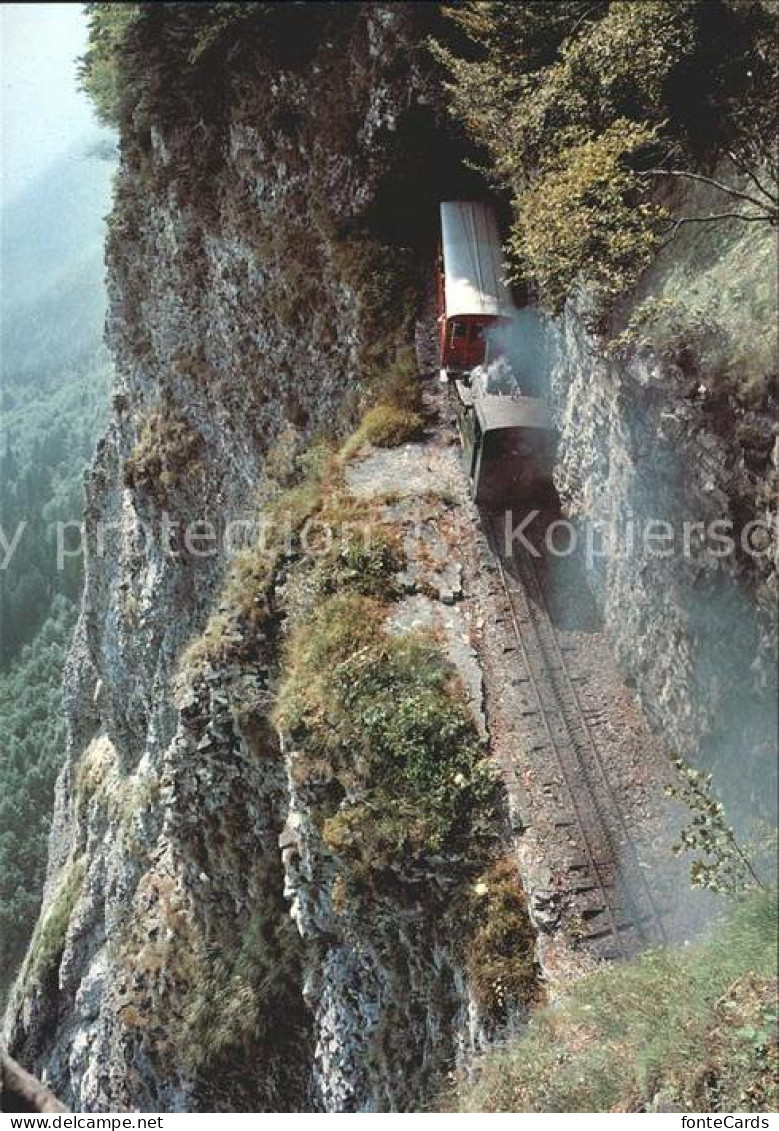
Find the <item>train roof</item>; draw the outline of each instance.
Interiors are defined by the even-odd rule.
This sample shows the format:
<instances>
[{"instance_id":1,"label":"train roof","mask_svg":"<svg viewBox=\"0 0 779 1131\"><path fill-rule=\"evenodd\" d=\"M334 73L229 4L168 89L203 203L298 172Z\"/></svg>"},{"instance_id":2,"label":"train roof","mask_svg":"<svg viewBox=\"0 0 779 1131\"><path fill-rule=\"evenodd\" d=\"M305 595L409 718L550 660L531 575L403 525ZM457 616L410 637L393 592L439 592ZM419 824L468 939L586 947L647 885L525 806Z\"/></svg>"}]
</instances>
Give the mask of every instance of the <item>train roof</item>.
<instances>
[{"instance_id":1,"label":"train roof","mask_svg":"<svg viewBox=\"0 0 779 1131\"><path fill-rule=\"evenodd\" d=\"M474 397L474 409L483 433L501 429L515 428L536 429L554 432L554 424L549 408L545 402L537 398L518 396L485 395L480 397Z\"/></svg>"},{"instance_id":2,"label":"train roof","mask_svg":"<svg viewBox=\"0 0 779 1131\"><path fill-rule=\"evenodd\" d=\"M502 250L494 214L488 205L479 202L455 201L440 204L446 314L447 318L466 315L510 316L515 308L506 283Z\"/></svg>"}]
</instances>

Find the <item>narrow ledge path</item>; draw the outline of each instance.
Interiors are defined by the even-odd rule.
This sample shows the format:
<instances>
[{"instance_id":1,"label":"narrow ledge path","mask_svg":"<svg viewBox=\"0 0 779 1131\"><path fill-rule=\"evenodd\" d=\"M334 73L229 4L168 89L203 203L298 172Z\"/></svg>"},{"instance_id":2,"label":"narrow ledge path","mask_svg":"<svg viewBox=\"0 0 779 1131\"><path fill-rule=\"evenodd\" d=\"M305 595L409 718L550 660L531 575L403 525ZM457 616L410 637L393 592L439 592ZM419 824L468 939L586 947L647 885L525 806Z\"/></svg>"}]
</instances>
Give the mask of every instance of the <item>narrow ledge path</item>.
<instances>
[{"instance_id":1,"label":"narrow ledge path","mask_svg":"<svg viewBox=\"0 0 779 1131\"><path fill-rule=\"evenodd\" d=\"M427 428L423 440L392 449L365 448L347 467L347 488L356 496L384 498L384 518L405 529L409 567L403 581L406 592L389 624L397 632L423 627L437 631L463 681L478 723L507 787L512 841L538 936L539 962L552 991L604 961L620 959L685 935L692 901L686 865L670 851L678 831L678 814L664 792L673 771L658 735L653 734L634 693L620 674L588 588L583 564L570 558L550 558L543 551L545 525L555 517L542 511L533 534L541 556L506 549L501 516L480 513L469 498L450 392L436 380L423 332L420 354Z\"/></svg>"}]
</instances>

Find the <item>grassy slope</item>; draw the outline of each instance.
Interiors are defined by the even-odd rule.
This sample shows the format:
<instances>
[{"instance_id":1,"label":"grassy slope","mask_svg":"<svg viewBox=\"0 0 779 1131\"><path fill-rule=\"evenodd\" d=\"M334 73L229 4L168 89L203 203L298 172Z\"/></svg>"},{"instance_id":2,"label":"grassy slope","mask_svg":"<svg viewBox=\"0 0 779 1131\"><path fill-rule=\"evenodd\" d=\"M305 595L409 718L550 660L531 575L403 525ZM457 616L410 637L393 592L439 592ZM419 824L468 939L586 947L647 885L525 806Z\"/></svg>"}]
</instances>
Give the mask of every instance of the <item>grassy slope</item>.
<instances>
[{"instance_id":1,"label":"grassy slope","mask_svg":"<svg viewBox=\"0 0 779 1131\"><path fill-rule=\"evenodd\" d=\"M776 985L776 896L767 894L750 899L714 927L708 939L693 946L646 954L635 962L606 969L579 982L562 1001L535 1014L524 1037L483 1059L471 1080L461 1085L452 1104L463 1111L638 1111L651 1109L706 1111L774 1111L777 1102Z\"/></svg>"}]
</instances>

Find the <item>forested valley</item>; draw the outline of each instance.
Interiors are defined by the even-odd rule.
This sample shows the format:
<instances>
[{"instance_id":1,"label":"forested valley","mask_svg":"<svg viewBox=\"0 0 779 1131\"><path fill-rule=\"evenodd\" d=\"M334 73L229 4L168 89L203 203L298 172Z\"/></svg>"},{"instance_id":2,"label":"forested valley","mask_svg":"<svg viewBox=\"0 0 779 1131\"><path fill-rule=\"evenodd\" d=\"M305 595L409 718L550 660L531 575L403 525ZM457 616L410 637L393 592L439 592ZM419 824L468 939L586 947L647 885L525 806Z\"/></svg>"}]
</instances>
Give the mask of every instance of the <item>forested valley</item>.
<instances>
[{"instance_id":1,"label":"forested valley","mask_svg":"<svg viewBox=\"0 0 779 1131\"><path fill-rule=\"evenodd\" d=\"M0 454L0 520L4 539L0 575L0 997L5 993L28 941L40 903L55 780L65 751L60 688L63 665L77 613L81 584L81 557L72 552L57 558L58 523L69 552L76 549L83 502L82 478L96 440L107 419L110 365L102 340L105 305L103 285L103 218L108 210L114 161L113 142L99 134L96 141L77 144L2 210L2 360Z\"/></svg>"}]
</instances>

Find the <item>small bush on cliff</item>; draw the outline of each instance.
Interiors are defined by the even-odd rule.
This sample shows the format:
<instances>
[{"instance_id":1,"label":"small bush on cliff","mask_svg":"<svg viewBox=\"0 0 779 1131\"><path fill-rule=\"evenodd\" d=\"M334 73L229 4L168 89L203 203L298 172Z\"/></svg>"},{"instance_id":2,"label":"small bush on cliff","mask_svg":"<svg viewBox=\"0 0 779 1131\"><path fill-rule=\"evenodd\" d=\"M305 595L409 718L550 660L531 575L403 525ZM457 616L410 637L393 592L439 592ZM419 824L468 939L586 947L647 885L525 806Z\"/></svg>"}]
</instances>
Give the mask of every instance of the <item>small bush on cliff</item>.
<instances>
[{"instance_id":1,"label":"small bush on cliff","mask_svg":"<svg viewBox=\"0 0 779 1131\"><path fill-rule=\"evenodd\" d=\"M692 852L697 855L689 867L692 887L702 888L735 897L740 896L751 889L759 889L763 886L747 850L742 847L734 831L728 823L724 807L715 795L712 786L713 775L689 766L680 758L673 761L678 775L677 782L667 787L666 793L684 804L690 815L689 821L682 829L673 850L676 856Z\"/></svg>"},{"instance_id":2,"label":"small bush on cliff","mask_svg":"<svg viewBox=\"0 0 779 1131\"><path fill-rule=\"evenodd\" d=\"M125 464L124 477L126 486L145 492L160 509L167 506L175 489L188 486L188 481L199 470L204 444L203 436L190 425L188 421L161 403L154 407L143 419L135 446Z\"/></svg>"},{"instance_id":3,"label":"small bush on cliff","mask_svg":"<svg viewBox=\"0 0 779 1131\"><path fill-rule=\"evenodd\" d=\"M318 570L320 592L329 595L348 592L388 602L400 594L395 576L404 566L404 557L396 535L384 530L376 531L367 528L365 536L355 535L333 550L320 564Z\"/></svg>"},{"instance_id":4,"label":"small bush on cliff","mask_svg":"<svg viewBox=\"0 0 779 1131\"><path fill-rule=\"evenodd\" d=\"M650 953L633 962L611 967L579 981L563 1001L532 1016L526 1035L482 1060L471 1080L462 1085L453 1103L461 1110L519 1112L646 1111L657 1097L686 1111L773 1111L777 1102L776 982L776 893L753 898L741 905L727 921L716 924L709 940L694 947Z\"/></svg>"},{"instance_id":5,"label":"small bush on cliff","mask_svg":"<svg viewBox=\"0 0 779 1131\"><path fill-rule=\"evenodd\" d=\"M255 911L230 948L222 942L209 952L202 983L191 986L183 1023L182 1043L200 1078L224 1092L224 1079L235 1077L239 1087L247 1087L242 1074L252 1075L261 1065L266 1075L265 1087L271 1092L275 1086L283 1097L285 1088L279 1087L285 1071L283 1064L276 1064L274 1071L267 1071L279 1058L280 1050L294 1043L301 1020L301 1010L294 1005L299 993L301 943L294 924L279 906L274 914Z\"/></svg>"},{"instance_id":6,"label":"small bush on cliff","mask_svg":"<svg viewBox=\"0 0 779 1131\"><path fill-rule=\"evenodd\" d=\"M58 970L64 949L66 936L72 915L82 891L85 877L85 863L83 859L70 861L65 867L56 893L48 910L40 921L31 943L24 971L24 982L31 980L43 984Z\"/></svg>"},{"instance_id":7,"label":"small bush on cliff","mask_svg":"<svg viewBox=\"0 0 779 1131\"><path fill-rule=\"evenodd\" d=\"M465 960L471 991L483 1015L494 1021L505 1021L513 1010L526 1008L536 996L538 989L537 969L535 961L535 939L516 863L507 856L497 860L463 892L465 906L458 900L454 903L453 928L465 935Z\"/></svg>"},{"instance_id":8,"label":"small bush on cliff","mask_svg":"<svg viewBox=\"0 0 779 1131\"><path fill-rule=\"evenodd\" d=\"M317 448L310 452L303 478L291 487L281 490L259 511L253 543L238 551L230 563L215 609L203 629L186 647L179 658L177 682L181 686L196 679L209 664L255 654L258 638L274 636L278 622L278 613L274 601L274 584L283 555L294 548L301 528L320 509L337 473L336 465L329 450Z\"/></svg>"},{"instance_id":9,"label":"small bush on cliff","mask_svg":"<svg viewBox=\"0 0 779 1131\"><path fill-rule=\"evenodd\" d=\"M363 597L335 596L295 630L288 644L288 675L279 695L278 723L300 737L305 749L329 761L337 775L359 787L360 800L345 806L325 821L325 841L359 873L370 873L430 854L468 851L474 855L493 838L499 802L498 784L484 761L484 752L455 673L431 640L419 635L391 636L382 627L384 612L379 604Z\"/></svg>"},{"instance_id":10,"label":"small bush on cliff","mask_svg":"<svg viewBox=\"0 0 779 1131\"><path fill-rule=\"evenodd\" d=\"M116 764L116 749L106 736L101 736L92 741L80 757L75 770L74 791L75 811L80 821L87 819L91 803L104 789L107 781L111 780Z\"/></svg>"}]
</instances>

